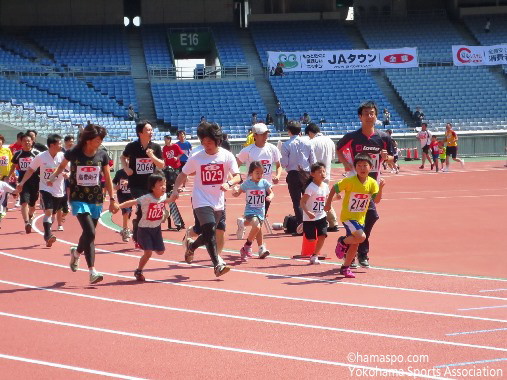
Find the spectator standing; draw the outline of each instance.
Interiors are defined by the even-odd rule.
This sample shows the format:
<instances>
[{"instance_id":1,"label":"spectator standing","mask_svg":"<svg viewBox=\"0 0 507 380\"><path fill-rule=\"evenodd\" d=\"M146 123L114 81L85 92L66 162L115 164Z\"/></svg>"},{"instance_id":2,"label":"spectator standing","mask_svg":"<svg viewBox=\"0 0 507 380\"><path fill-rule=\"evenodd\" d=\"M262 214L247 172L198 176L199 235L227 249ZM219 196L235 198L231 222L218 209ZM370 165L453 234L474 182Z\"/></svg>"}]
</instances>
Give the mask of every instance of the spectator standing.
<instances>
[{"instance_id":1,"label":"spectator standing","mask_svg":"<svg viewBox=\"0 0 507 380\"><path fill-rule=\"evenodd\" d=\"M283 70L282 63L278 62L274 72L274 76L283 76L285 75Z\"/></svg>"},{"instance_id":2,"label":"spectator standing","mask_svg":"<svg viewBox=\"0 0 507 380\"><path fill-rule=\"evenodd\" d=\"M132 104L131 103L128 107L128 119L131 121L135 121L136 117L136 114Z\"/></svg>"},{"instance_id":3,"label":"spectator standing","mask_svg":"<svg viewBox=\"0 0 507 380\"><path fill-rule=\"evenodd\" d=\"M422 163L419 169L424 169L425 162L427 159L431 166L431 170L433 170L434 164L431 158L429 153L432 135L432 134L428 129L427 123L422 123L421 129L416 136L420 141L422 153Z\"/></svg>"},{"instance_id":4,"label":"spectator standing","mask_svg":"<svg viewBox=\"0 0 507 380\"><path fill-rule=\"evenodd\" d=\"M424 119L425 116L420 107L416 107L416 111L414 113L415 126L416 128L420 128Z\"/></svg>"},{"instance_id":5,"label":"spectator standing","mask_svg":"<svg viewBox=\"0 0 507 380\"><path fill-rule=\"evenodd\" d=\"M334 142L328 137L322 134L318 125L314 123L311 123L306 127L305 132L310 138L310 143L313 147L316 161L325 164L325 171L326 175L324 181L328 186L331 179L332 160L335 158L336 152ZM334 232L338 231L338 224L336 214L332 206L326 214L327 221L329 225L328 232Z\"/></svg>"},{"instance_id":6,"label":"spectator standing","mask_svg":"<svg viewBox=\"0 0 507 380\"><path fill-rule=\"evenodd\" d=\"M387 108L386 107L383 111L383 119L382 123L384 127L384 128L388 125L390 125L390 119L391 115Z\"/></svg>"},{"instance_id":7,"label":"spectator standing","mask_svg":"<svg viewBox=\"0 0 507 380\"><path fill-rule=\"evenodd\" d=\"M252 127L253 125L257 124L258 120L257 122L257 113L252 113L251 122Z\"/></svg>"},{"instance_id":8,"label":"spectator standing","mask_svg":"<svg viewBox=\"0 0 507 380\"><path fill-rule=\"evenodd\" d=\"M282 145L280 162L282 166L287 172L286 180L293 207L294 212L298 226L303 222L303 216L300 202L304 189L305 185L310 176L310 166L316 162L314 150L311 144L300 137L301 130L301 126L299 122L292 120L288 122L288 127L289 140L285 141ZM302 235L296 233L293 235Z\"/></svg>"},{"instance_id":9,"label":"spectator standing","mask_svg":"<svg viewBox=\"0 0 507 380\"><path fill-rule=\"evenodd\" d=\"M228 134L224 133L223 135L223 139L221 144L222 145L220 146L229 151L231 151L231 146L228 138Z\"/></svg>"},{"instance_id":10,"label":"spectator standing","mask_svg":"<svg viewBox=\"0 0 507 380\"><path fill-rule=\"evenodd\" d=\"M393 152L392 141L389 135L383 131L375 130L375 123L377 119L378 111L377 105L372 101L368 101L361 104L358 110L358 116L361 122L361 129L348 133L341 139L337 142L337 154L339 159L350 174L352 176L357 174L353 165L345 156L344 152L349 148L351 158L355 157L359 153L368 153L372 160L372 168L368 175L378 181L382 161L387 161L388 164L393 161ZM364 226L364 231L366 238L359 246L357 255L360 266L369 267L369 237L374 225L379 218L374 202L370 202L366 214ZM355 263L350 265L354 267Z\"/></svg>"},{"instance_id":11,"label":"spectator standing","mask_svg":"<svg viewBox=\"0 0 507 380\"><path fill-rule=\"evenodd\" d=\"M301 118L301 120L300 118L301 124L305 124L306 125L310 124L311 120L311 119L307 112L305 112Z\"/></svg>"},{"instance_id":12,"label":"spectator standing","mask_svg":"<svg viewBox=\"0 0 507 380\"><path fill-rule=\"evenodd\" d=\"M275 110L275 124L276 130L280 132L284 131L285 119L285 112L283 108L282 107L280 102L277 102L277 107Z\"/></svg>"},{"instance_id":13,"label":"spectator standing","mask_svg":"<svg viewBox=\"0 0 507 380\"><path fill-rule=\"evenodd\" d=\"M40 152L43 152L48 150L48 147L47 147L43 144L36 142L36 139L38 134L36 130L27 130L27 134L30 134L32 138L33 144L32 146Z\"/></svg>"},{"instance_id":14,"label":"spectator standing","mask_svg":"<svg viewBox=\"0 0 507 380\"><path fill-rule=\"evenodd\" d=\"M486 33L490 33L491 22L489 16L486 20L486 22L484 28L484 32Z\"/></svg>"},{"instance_id":15,"label":"spectator standing","mask_svg":"<svg viewBox=\"0 0 507 380\"><path fill-rule=\"evenodd\" d=\"M450 156L455 161L460 163L463 168L464 166L464 159L457 158L458 146L458 137L456 133L453 129L452 123L446 123L446 131L445 135L446 141L446 167L441 171L448 172L449 170Z\"/></svg>"},{"instance_id":16,"label":"spectator standing","mask_svg":"<svg viewBox=\"0 0 507 380\"><path fill-rule=\"evenodd\" d=\"M272 125L274 121L273 122L273 118L269 112L266 116L265 124L268 125Z\"/></svg>"},{"instance_id":17,"label":"spectator standing","mask_svg":"<svg viewBox=\"0 0 507 380\"><path fill-rule=\"evenodd\" d=\"M181 149L183 151L183 155L180 158L180 164L179 171L181 172L189 157L192 150L192 145L186 139L186 134L184 130L178 130L177 135L178 140L176 143ZM185 189L185 187L186 183L183 184L183 189Z\"/></svg>"}]
</instances>

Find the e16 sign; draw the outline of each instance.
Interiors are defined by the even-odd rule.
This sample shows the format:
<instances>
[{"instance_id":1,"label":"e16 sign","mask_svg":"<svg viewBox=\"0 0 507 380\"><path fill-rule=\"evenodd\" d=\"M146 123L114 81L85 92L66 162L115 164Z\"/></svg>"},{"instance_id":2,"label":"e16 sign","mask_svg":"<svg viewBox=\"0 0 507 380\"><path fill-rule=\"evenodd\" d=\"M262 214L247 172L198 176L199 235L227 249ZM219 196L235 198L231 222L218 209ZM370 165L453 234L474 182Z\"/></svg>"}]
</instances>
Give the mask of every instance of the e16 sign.
<instances>
[{"instance_id":1,"label":"e16 sign","mask_svg":"<svg viewBox=\"0 0 507 380\"><path fill-rule=\"evenodd\" d=\"M205 31L180 31L176 32L169 32L169 39L174 53L198 53L202 52L205 53L211 51L210 42L211 37L209 32Z\"/></svg>"}]
</instances>

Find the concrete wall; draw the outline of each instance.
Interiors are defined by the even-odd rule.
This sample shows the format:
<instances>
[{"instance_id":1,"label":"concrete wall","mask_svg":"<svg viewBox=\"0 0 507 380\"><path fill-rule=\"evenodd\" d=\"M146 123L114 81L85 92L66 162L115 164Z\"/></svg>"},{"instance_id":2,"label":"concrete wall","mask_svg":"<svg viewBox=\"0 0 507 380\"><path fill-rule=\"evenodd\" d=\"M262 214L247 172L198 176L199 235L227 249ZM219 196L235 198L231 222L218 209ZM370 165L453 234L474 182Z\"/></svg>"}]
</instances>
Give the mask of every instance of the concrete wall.
<instances>
[{"instance_id":1,"label":"concrete wall","mask_svg":"<svg viewBox=\"0 0 507 380\"><path fill-rule=\"evenodd\" d=\"M225 22L233 22L233 0L210 0L192 1L184 0L180 1L166 0L142 0L141 5L142 22L145 24L162 24L185 23L202 23Z\"/></svg>"},{"instance_id":2,"label":"concrete wall","mask_svg":"<svg viewBox=\"0 0 507 380\"><path fill-rule=\"evenodd\" d=\"M73 25L123 25L123 0L45 0L41 1L37 0L0 0L0 25L8 27L27 26Z\"/></svg>"}]
</instances>

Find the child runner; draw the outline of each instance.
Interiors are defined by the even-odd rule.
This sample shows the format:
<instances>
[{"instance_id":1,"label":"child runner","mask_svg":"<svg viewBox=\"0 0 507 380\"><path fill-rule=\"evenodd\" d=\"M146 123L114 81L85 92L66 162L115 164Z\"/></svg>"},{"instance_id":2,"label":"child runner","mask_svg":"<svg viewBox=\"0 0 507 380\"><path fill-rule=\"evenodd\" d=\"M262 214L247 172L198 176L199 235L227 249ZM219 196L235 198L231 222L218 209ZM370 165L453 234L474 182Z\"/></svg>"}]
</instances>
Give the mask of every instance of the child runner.
<instances>
[{"instance_id":1,"label":"child runner","mask_svg":"<svg viewBox=\"0 0 507 380\"><path fill-rule=\"evenodd\" d=\"M78 271L80 254L84 252L89 271L89 280L92 285L103 280L103 275L95 270L95 240L97 223L101 213L104 200L100 179L101 173L105 180L105 186L110 198L110 212L117 210L118 205L114 196L113 187L110 174L109 158L107 152L100 148L103 140L107 133L106 128L96 125L88 124L81 133L77 145L69 151L65 152L63 160L56 171L49 178L48 182L50 186L70 162L70 175L69 179L70 189L70 201L73 215L76 216L82 229L82 233L77 247L71 247L69 268L74 272Z\"/></svg>"},{"instance_id":2,"label":"child runner","mask_svg":"<svg viewBox=\"0 0 507 380\"><path fill-rule=\"evenodd\" d=\"M343 179L333 186L326 201L325 209L329 209L334 196L342 191L346 192L342 204L341 220L346 230L346 236L339 237L336 249L337 258L342 259L347 252L346 258L340 269L340 274L347 278L356 278L350 269L350 265L354 261L359 244L363 242L366 238L364 230L365 219L371 197L374 199L375 203L379 203L382 197L382 191L384 184L384 180L380 179L378 184L374 179L368 176L373 166L372 160L368 154L357 154L354 160L354 167L357 174Z\"/></svg>"},{"instance_id":3,"label":"child runner","mask_svg":"<svg viewBox=\"0 0 507 380\"><path fill-rule=\"evenodd\" d=\"M236 197L242 193L246 193L246 204L244 214L244 222L246 226L252 226L244 246L240 249L241 259L246 260L252 256L252 243L255 238L259 248L259 258L264 259L270 254L263 242L262 226L265 218L265 203L272 200L274 195L273 191L271 190L272 186L267 180L263 178L264 168L263 164L259 161L252 161L249 166L248 175L250 178L243 182L238 190L232 193Z\"/></svg>"},{"instance_id":4,"label":"child runner","mask_svg":"<svg viewBox=\"0 0 507 380\"><path fill-rule=\"evenodd\" d=\"M180 147L180 148L183 152L183 154L180 158L180 162L181 166L179 167L180 173L183 168L187 162L189 157L190 157L190 153L192 150L192 145L186 139L186 134L184 130L178 130L177 134L178 142L175 143ZM185 188L186 183L184 183L182 188Z\"/></svg>"},{"instance_id":5,"label":"child runner","mask_svg":"<svg viewBox=\"0 0 507 380\"><path fill-rule=\"evenodd\" d=\"M141 211L141 216L138 227L138 241L144 251L143 255L140 259L138 267L135 271L134 275L137 281L146 281L142 271L152 255L153 251L158 255L164 254L165 250L161 229L161 224L164 216L165 204L167 203L166 186L166 181L164 175L157 173L149 175L148 184L149 193L138 198L129 200L120 204L118 208L128 209L137 204Z\"/></svg>"},{"instance_id":6,"label":"child runner","mask_svg":"<svg viewBox=\"0 0 507 380\"><path fill-rule=\"evenodd\" d=\"M8 184L7 182L1 181L0 182L0 224L4 216L4 209L3 203L7 196L7 192L8 193L14 194L12 195L15 196L18 194L18 189L15 189ZM1 225L0 225L0 229L1 229Z\"/></svg>"},{"instance_id":7,"label":"child runner","mask_svg":"<svg viewBox=\"0 0 507 380\"><path fill-rule=\"evenodd\" d=\"M312 242L317 238L317 243L313 254L310 258L310 264L321 264L318 258L327 235L327 229L328 225L326 216L326 212L324 209L326 198L329 193L328 185L324 181L326 178L326 171L325 164L318 162L310 166L310 177L300 203L303 211L303 231L306 239Z\"/></svg>"},{"instance_id":8,"label":"child runner","mask_svg":"<svg viewBox=\"0 0 507 380\"><path fill-rule=\"evenodd\" d=\"M440 171L439 170L439 165L438 163L440 151L439 144L438 140L436 135L433 135L431 139L430 148L436 172Z\"/></svg>"},{"instance_id":9,"label":"child runner","mask_svg":"<svg viewBox=\"0 0 507 380\"><path fill-rule=\"evenodd\" d=\"M131 192L128 183L128 177L124 170L122 168L116 172L115 176L112 181L113 181L114 187L117 192L118 202L123 203L128 201L132 199ZM132 211L132 207L126 207L122 209L122 229L120 232L121 237L124 242L128 242L131 236L131 232L128 227L128 222L131 216Z\"/></svg>"},{"instance_id":10,"label":"child runner","mask_svg":"<svg viewBox=\"0 0 507 380\"><path fill-rule=\"evenodd\" d=\"M445 172L444 167L444 165L446 161L446 154L445 137L444 140L442 140L438 142L439 152L439 157L441 165L442 171L443 172Z\"/></svg>"}]
</instances>

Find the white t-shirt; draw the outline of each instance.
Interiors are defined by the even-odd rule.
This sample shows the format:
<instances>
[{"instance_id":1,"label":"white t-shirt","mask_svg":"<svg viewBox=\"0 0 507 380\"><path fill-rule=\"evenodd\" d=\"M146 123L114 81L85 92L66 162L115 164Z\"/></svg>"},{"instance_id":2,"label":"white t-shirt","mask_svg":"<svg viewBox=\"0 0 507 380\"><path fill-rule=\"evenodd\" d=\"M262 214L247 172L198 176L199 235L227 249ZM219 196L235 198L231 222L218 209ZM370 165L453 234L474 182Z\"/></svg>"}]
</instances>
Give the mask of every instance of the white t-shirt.
<instances>
[{"instance_id":1,"label":"white t-shirt","mask_svg":"<svg viewBox=\"0 0 507 380\"><path fill-rule=\"evenodd\" d=\"M7 193L11 193L15 191L16 190L7 183L3 181L0 181L0 212L3 212L3 203L5 199Z\"/></svg>"},{"instance_id":2,"label":"white t-shirt","mask_svg":"<svg viewBox=\"0 0 507 380\"><path fill-rule=\"evenodd\" d=\"M141 209L141 213L142 215L139 221L139 227L145 227L154 228L160 226L164 213L165 206L166 194L159 198L155 198L151 192L137 199L137 202Z\"/></svg>"},{"instance_id":3,"label":"white t-shirt","mask_svg":"<svg viewBox=\"0 0 507 380\"><path fill-rule=\"evenodd\" d=\"M324 208L327 196L329 193L329 189L328 185L323 182L319 187L313 182L309 184L304 193L310 196L306 203L307 210L314 213L316 218L310 219L304 211L303 213L303 221L315 221L326 217L326 213L324 210Z\"/></svg>"},{"instance_id":4,"label":"white t-shirt","mask_svg":"<svg viewBox=\"0 0 507 380\"><path fill-rule=\"evenodd\" d=\"M48 187L47 182L50 177L56 170L64 159L64 152L58 152L53 159L49 151L45 151L34 157L29 166L31 169L35 171L40 167L40 178L39 189L50 193L55 197L62 197L65 195L64 178L62 174L60 174L52 185Z\"/></svg>"},{"instance_id":5,"label":"white t-shirt","mask_svg":"<svg viewBox=\"0 0 507 380\"><path fill-rule=\"evenodd\" d=\"M272 178L272 174L275 169L276 171L276 163L280 161L281 154L277 147L270 143L266 143L264 147L260 148L253 144L250 145L244 148L237 154L237 158L243 163L245 164L247 169L249 168L251 162L256 161L260 161L263 166L264 170L263 178L270 182L271 182Z\"/></svg>"},{"instance_id":6,"label":"white t-shirt","mask_svg":"<svg viewBox=\"0 0 507 380\"><path fill-rule=\"evenodd\" d=\"M318 133L314 138L310 140L310 144L313 146L315 155L316 161L324 163L326 170L326 180L329 182L331 178L332 159L335 157L336 148L334 142L328 137L320 133Z\"/></svg>"},{"instance_id":7,"label":"white t-shirt","mask_svg":"<svg viewBox=\"0 0 507 380\"><path fill-rule=\"evenodd\" d=\"M239 169L235 158L233 154L224 148L219 148L217 154L212 155L208 155L204 150L190 157L182 170L184 174L189 175L195 172L196 173L192 195L192 204L194 209L207 206L211 207L216 211L223 210L225 206L225 199L224 192L219 188L227 181L229 172L231 175L239 174Z\"/></svg>"},{"instance_id":8,"label":"white t-shirt","mask_svg":"<svg viewBox=\"0 0 507 380\"><path fill-rule=\"evenodd\" d=\"M421 145L421 147L427 146L425 145L430 145L431 141L432 133L428 130L424 131L420 131L417 135L417 137L420 141Z\"/></svg>"}]
</instances>

